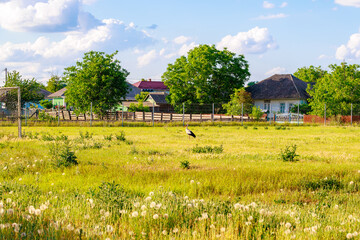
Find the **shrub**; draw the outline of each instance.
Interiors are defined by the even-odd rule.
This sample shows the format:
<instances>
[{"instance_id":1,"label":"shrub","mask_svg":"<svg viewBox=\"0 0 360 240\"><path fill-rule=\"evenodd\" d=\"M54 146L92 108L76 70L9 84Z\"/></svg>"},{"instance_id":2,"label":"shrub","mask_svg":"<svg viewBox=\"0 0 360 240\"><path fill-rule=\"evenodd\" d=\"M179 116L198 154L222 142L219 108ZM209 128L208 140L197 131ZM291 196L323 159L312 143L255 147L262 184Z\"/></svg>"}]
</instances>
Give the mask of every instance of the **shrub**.
<instances>
[{"instance_id":1,"label":"shrub","mask_svg":"<svg viewBox=\"0 0 360 240\"><path fill-rule=\"evenodd\" d=\"M46 109L51 109L53 106L52 101L48 100L40 100L40 106L44 107Z\"/></svg>"},{"instance_id":2,"label":"shrub","mask_svg":"<svg viewBox=\"0 0 360 240\"><path fill-rule=\"evenodd\" d=\"M104 134L104 139L110 141L112 140L112 134L108 135L109 136L105 135Z\"/></svg>"},{"instance_id":3,"label":"shrub","mask_svg":"<svg viewBox=\"0 0 360 240\"><path fill-rule=\"evenodd\" d=\"M252 118L256 120L258 120L262 117L263 113L260 107L253 106L252 111L252 113L248 115Z\"/></svg>"},{"instance_id":4,"label":"shrub","mask_svg":"<svg viewBox=\"0 0 360 240\"><path fill-rule=\"evenodd\" d=\"M116 134L115 136L117 140L121 141L125 141L126 140L125 135L126 134L122 131L121 130L120 134Z\"/></svg>"},{"instance_id":5,"label":"shrub","mask_svg":"<svg viewBox=\"0 0 360 240\"><path fill-rule=\"evenodd\" d=\"M52 141L56 139L48 133L44 133L42 136L42 140L45 141Z\"/></svg>"},{"instance_id":6,"label":"shrub","mask_svg":"<svg viewBox=\"0 0 360 240\"><path fill-rule=\"evenodd\" d=\"M79 135L80 133L80 138L83 139L91 139L93 135L93 133L90 133L87 131L83 134L80 130Z\"/></svg>"},{"instance_id":7,"label":"shrub","mask_svg":"<svg viewBox=\"0 0 360 240\"><path fill-rule=\"evenodd\" d=\"M297 146L295 145L291 145L293 146L286 146L284 150L285 151L281 151L280 156L283 161L291 161L289 162L299 161L295 158L299 156L299 155L296 154L296 150Z\"/></svg>"},{"instance_id":8,"label":"shrub","mask_svg":"<svg viewBox=\"0 0 360 240\"><path fill-rule=\"evenodd\" d=\"M50 155L53 161L53 165L57 168L62 167L70 167L74 165L78 165L78 161L76 160L77 158L75 154L68 145L62 145L58 143L55 143L50 145L49 149Z\"/></svg>"},{"instance_id":9,"label":"shrub","mask_svg":"<svg viewBox=\"0 0 360 240\"><path fill-rule=\"evenodd\" d=\"M190 169L190 162L187 160L183 160L185 161L180 161L180 167L184 169Z\"/></svg>"},{"instance_id":10,"label":"shrub","mask_svg":"<svg viewBox=\"0 0 360 240\"><path fill-rule=\"evenodd\" d=\"M56 121L56 118L51 116L47 113L45 111L41 111L40 113L39 111L38 120L49 122L52 122Z\"/></svg>"}]
</instances>

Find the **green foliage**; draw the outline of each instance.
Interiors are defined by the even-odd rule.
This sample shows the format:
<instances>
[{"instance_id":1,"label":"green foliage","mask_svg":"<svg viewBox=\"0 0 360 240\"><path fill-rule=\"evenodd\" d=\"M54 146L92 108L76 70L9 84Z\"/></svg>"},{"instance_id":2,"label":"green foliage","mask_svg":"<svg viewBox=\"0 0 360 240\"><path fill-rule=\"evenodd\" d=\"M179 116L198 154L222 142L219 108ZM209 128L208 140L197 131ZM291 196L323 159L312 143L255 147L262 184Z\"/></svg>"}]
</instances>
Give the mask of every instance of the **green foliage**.
<instances>
[{"instance_id":1,"label":"green foliage","mask_svg":"<svg viewBox=\"0 0 360 240\"><path fill-rule=\"evenodd\" d=\"M144 102L146 98L149 94L149 92L142 92L139 94L135 95L135 97L136 101L140 102Z\"/></svg>"},{"instance_id":2,"label":"green foliage","mask_svg":"<svg viewBox=\"0 0 360 240\"><path fill-rule=\"evenodd\" d=\"M314 86L309 92L311 99L309 99L309 104L312 110L312 114L320 116L324 116L325 106L326 103L326 115L327 117L339 115L350 115L351 107L351 103L358 103L360 98L360 65L355 64L349 65L344 62L339 65L334 64L329 66L330 72L326 73ZM352 109L358 113L359 109Z\"/></svg>"},{"instance_id":3,"label":"green foliage","mask_svg":"<svg viewBox=\"0 0 360 240\"><path fill-rule=\"evenodd\" d=\"M115 134L116 139L119 141L126 141L125 134L122 130L120 133L121 134Z\"/></svg>"},{"instance_id":4,"label":"green foliage","mask_svg":"<svg viewBox=\"0 0 360 240\"><path fill-rule=\"evenodd\" d=\"M50 115L44 111L40 111L38 116L38 120L43 121L49 122L53 122L56 121L56 118Z\"/></svg>"},{"instance_id":5,"label":"green foliage","mask_svg":"<svg viewBox=\"0 0 360 240\"><path fill-rule=\"evenodd\" d=\"M97 52L91 51L86 53L85 53L82 61L75 64L77 65L66 68L64 75L67 84L66 99L68 104L74 107L78 113L83 113L90 112L91 102L93 105L93 112L101 117L105 116L106 112L114 107L124 99L128 90L128 86L126 82L126 78L129 74L126 70L121 67L119 61L115 59L116 52L110 55L102 52Z\"/></svg>"},{"instance_id":6,"label":"green foliage","mask_svg":"<svg viewBox=\"0 0 360 240\"><path fill-rule=\"evenodd\" d=\"M242 109L244 114L248 114L251 113L253 103L253 99L251 97L251 93L248 92L243 88L239 89L235 89L235 92L231 95L231 99L227 104L223 104L223 107L226 111L228 115L241 115L242 113Z\"/></svg>"},{"instance_id":7,"label":"green foliage","mask_svg":"<svg viewBox=\"0 0 360 240\"><path fill-rule=\"evenodd\" d=\"M89 133L87 130L85 133L82 133L82 131L79 132L80 136L80 137L82 140L87 139L92 139L93 133Z\"/></svg>"},{"instance_id":8,"label":"green foliage","mask_svg":"<svg viewBox=\"0 0 360 240\"><path fill-rule=\"evenodd\" d=\"M304 181L300 184L302 185L306 188L305 189L314 191L319 189L330 190L339 190L343 188L344 187L342 183L338 180L334 178L329 178L325 177L327 178L316 180L312 180Z\"/></svg>"},{"instance_id":9,"label":"green foliage","mask_svg":"<svg viewBox=\"0 0 360 240\"><path fill-rule=\"evenodd\" d=\"M283 151L281 150L280 156L282 160L288 162L286 161L292 162L299 161L295 158L299 156L299 155L296 154L296 150L297 146L295 145L291 145L293 146L286 146L284 150Z\"/></svg>"},{"instance_id":10,"label":"green foliage","mask_svg":"<svg viewBox=\"0 0 360 240\"><path fill-rule=\"evenodd\" d=\"M66 83L61 77L56 75L52 75L50 79L49 79L47 83L46 90L52 92L52 93L56 92L65 87L66 87Z\"/></svg>"},{"instance_id":11,"label":"green foliage","mask_svg":"<svg viewBox=\"0 0 360 240\"><path fill-rule=\"evenodd\" d=\"M40 100L40 102L39 102L41 106L45 108L46 109L50 109L54 106L53 105L51 100L44 99L46 100Z\"/></svg>"},{"instance_id":12,"label":"green foliage","mask_svg":"<svg viewBox=\"0 0 360 240\"><path fill-rule=\"evenodd\" d=\"M299 112L300 114L304 114L306 115L310 113L311 112L311 108L309 104L305 103L303 103L299 105ZM294 105L290 110L291 113L298 113L298 105Z\"/></svg>"},{"instance_id":13,"label":"green foliage","mask_svg":"<svg viewBox=\"0 0 360 240\"><path fill-rule=\"evenodd\" d=\"M216 49L215 45L201 45L189 51L187 57L183 56L177 59L174 64L169 64L167 70L162 76L162 80L169 89L170 93L167 98L177 112L181 112L183 102L187 107L193 103L211 103L218 102L222 103L230 101L230 95L237 89L243 87L244 82L248 80L250 74L248 70L249 66L243 55L237 55L225 49L221 51Z\"/></svg>"},{"instance_id":14,"label":"green foliage","mask_svg":"<svg viewBox=\"0 0 360 240\"><path fill-rule=\"evenodd\" d=\"M252 112L248 115L252 118L256 120L258 120L262 117L264 113L262 111L260 107L254 106L252 108Z\"/></svg>"},{"instance_id":15,"label":"green foliage","mask_svg":"<svg viewBox=\"0 0 360 240\"><path fill-rule=\"evenodd\" d=\"M320 79L327 73L326 71L321 69L321 66L317 67L315 67L311 65L312 66L306 67L298 68L296 72L295 71L294 76L306 82L311 82L315 83Z\"/></svg>"},{"instance_id":16,"label":"green foliage","mask_svg":"<svg viewBox=\"0 0 360 240\"><path fill-rule=\"evenodd\" d=\"M138 104L132 103L130 105L128 109L128 112L150 112L150 110L149 106L145 106L144 107L143 102L139 102Z\"/></svg>"},{"instance_id":17,"label":"green foliage","mask_svg":"<svg viewBox=\"0 0 360 240\"><path fill-rule=\"evenodd\" d=\"M180 167L184 169L190 169L190 162L187 160L183 160L185 161L180 161Z\"/></svg>"},{"instance_id":18,"label":"green foliage","mask_svg":"<svg viewBox=\"0 0 360 240\"><path fill-rule=\"evenodd\" d=\"M51 141L55 140L55 137L54 137L47 132L43 134L42 133L41 140L44 141Z\"/></svg>"},{"instance_id":19,"label":"green foliage","mask_svg":"<svg viewBox=\"0 0 360 240\"><path fill-rule=\"evenodd\" d=\"M72 150L71 152L71 147L66 144L62 144L58 142L49 145L49 151L54 167L58 168L65 167L70 167L78 164L77 158L74 152Z\"/></svg>"},{"instance_id":20,"label":"green foliage","mask_svg":"<svg viewBox=\"0 0 360 240\"><path fill-rule=\"evenodd\" d=\"M22 106L27 102L33 102L37 103L42 99L45 97L40 93L39 92L42 86L41 84L37 82L34 78L32 79L23 79L19 72L15 71L7 73L7 79L5 83L4 87L20 87L21 95L21 102ZM17 99L17 90L13 90L9 91L5 99L6 107L11 110L16 109Z\"/></svg>"},{"instance_id":21,"label":"green foliage","mask_svg":"<svg viewBox=\"0 0 360 240\"><path fill-rule=\"evenodd\" d=\"M207 145L203 147L201 147L197 145L190 150L194 153L212 153L219 154L223 152L223 147L222 145L218 146L216 146L212 147Z\"/></svg>"},{"instance_id":22,"label":"green foliage","mask_svg":"<svg viewBox=\"0 0 360 240\"><path fill-rule=\"evenodd\" d=\"M111 141L112 139L112 134L108 135L104 135L104 140Z\"/></svg>"}]
</instances>

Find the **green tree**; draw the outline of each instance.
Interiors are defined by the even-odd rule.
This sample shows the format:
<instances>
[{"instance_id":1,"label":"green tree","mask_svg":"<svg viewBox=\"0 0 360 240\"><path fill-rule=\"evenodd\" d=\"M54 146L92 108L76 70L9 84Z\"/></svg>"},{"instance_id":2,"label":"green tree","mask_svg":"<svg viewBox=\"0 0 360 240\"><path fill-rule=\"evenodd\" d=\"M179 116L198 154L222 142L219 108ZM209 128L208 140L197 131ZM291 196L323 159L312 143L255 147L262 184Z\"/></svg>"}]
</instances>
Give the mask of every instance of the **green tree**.
<instances>
[{"instance_id":1,"label":"green tree","mask_svg":"<svg viewBox=\"0 0 360 240\"><path fill-rule=\"evenodd\" d=\"M262 117L264 113L262 111L260 107L254 106L252 108L252 112L248 115L252 118L256 120L258 120Z\"/></svg>"},{"instance_id":2,"label":"green tree","mask_svg":"<svg viewBox=\"0 0 360 240\"><path fill-rule=\"evenodd\" d=\"M7 73L7 79L5 83L4 87L20 87L21 95L21 103L22 107L26 102L32 102L37 103L42 99L44 98L44 95L40 93L40 90L42 85L35 80L34 78L30 79L23 79L19 72L15 71ZM14 91L10 91L5 100L8 109L9 108L10 109L14 108L16 103L17 103L17 94L16 90Z\"/></svg>"},{"instance_id":3,"label":"green tree","mask_svg":"<svg viewBox=\"0 0 360 240\"><path fill-rule=\"evenodd\" d=\"M93 112L97 114L101 117L105 115L107 111L111 109L121 102L126 96L128 89L126 79L129 73L120 66L120 61L114 58L118 51L112 54L106 54L102 52L91 51L84 54L82 61L78 61L75 66L72 66L65 69L64 77L67 84L66 98L68 105L73 106L78 113L85 113L90 111L91 102L93 105Z\"/></svg>"},{"instance_id":4,"label":"green tree","mask_svg":"<svg viewBox=\"0 0 360 240\"><path fill-rule=\"evenodd\" d=\"M253 100L251 97L251 93L248 92L243 88L239 89L235 89L234 93L231 95L231 99L227 104L223 104L223 107L229 115L241 115L243 110L245 114L249 114L252 110Z\"/></svg>"},{"instance_id":5,"label":"green tree","mask_svg":"<svg viewBox=\"0 0 360 240\"><path fill-rule=\"evenodd\" d=\"M349 115L351 110L351 103L359 103L360 95L360 65L355 64L349 65L344 62L339 65L334 64L329 66L330 72L326 73L323 77L319 79L312 89L308 91L312 98L308 101L314 115L324 116L325 104L326 104L326 116Z\"/></svg>"},{"instance_id":6,"label":"green tree","mask_svg":"<svg viewBox=\"0 0 360 240\"><path fill-rule=\"evenodd\" d=\"M177 59L174 64L169 64L166 72L162 75L162 79L168 88L170 93L167 98L177 112L182 112L182 102L187 106L193 103L220 103L229 102L231 96L235 89L243 87L244 82L247 81L250 75L249 70L249 66L243 55L235 56L237 55L225 49L221 51L216 49L214 45L201 45L189 51L187 57L183 56Z\"/></svg>"},{"instance_id":7,"label":"green tree","mask_svg":"<svg viewBox=\"0 0 360 240\"><path fill-rule=\"evenodd\" d=\"M135 99L139 102L144 102L146 98L149 94L149 92L141 92L140 94L136 94L135 97Z\"/></svg>"},{"instance_id":8,"label":"green tree","mask_svg":"<svg viewBox=\"0 0 360 240\"><path fill-rule=\"evenodd\" d=\"M301 114L309 114L311 112L311 108L309 104L307 103L303 103L299 105L299 109L298 109L298 105L294 105L290 110L291 113L298 113L298 110L299 110L300 115Z\"/></svg>"},{"instance_id":9,"label":"green tree","mask_svg":"<svg viewBox=\"0 0 360 240\"><path fill-rule=\"evenodd\" d=\"M294 76L306 82L313 82L315 83L327 73L327 71L321 69L321 66L317 67L315 67L311 65L312 66L306 67L298 68L296 72L295 71Z\"/></svg>"},{"instance_id":10,"label":"green tree","mask_svg":"<svg viewBox=\"0 0 360 240\"><path fill-rule=\"evenodd\" d=\"M52 101L48 100L44 99L46 100L40 100L40 105L46 109L51 109L53 106Z\"/></svg>"},{"instance_id":11,"label":"green tree","mask_svg":"<svg viewBox=\"0 0 360 240\"><path fill-rule=\"evenodd\" d=\"M65 87L66 87L66 82L61 77L56 75L52 75L50 79L49 79L47 83L46 90L51 92L55 92Z\"/></svg>"}]
</instances>

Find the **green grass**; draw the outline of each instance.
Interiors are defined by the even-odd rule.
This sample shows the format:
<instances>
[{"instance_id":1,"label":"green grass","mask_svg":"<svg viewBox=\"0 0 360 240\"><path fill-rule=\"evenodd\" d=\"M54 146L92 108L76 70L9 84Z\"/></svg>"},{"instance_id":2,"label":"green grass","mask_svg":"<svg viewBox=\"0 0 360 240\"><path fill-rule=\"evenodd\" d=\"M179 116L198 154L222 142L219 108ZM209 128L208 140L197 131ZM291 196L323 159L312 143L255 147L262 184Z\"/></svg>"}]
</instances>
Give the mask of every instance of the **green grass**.
<instances>
[{"instance_id":1,"label":"green grass","mask_svg":"<svg viewBox=\"0 0 360 240\"><path fill-rule=\"evenodd\" d=\"M360 230L358 210L360 206L360 129L356 127L301 127L289 126L280 130L274 126L251 128L235 126L197 124L190 127L198 137L189 140L183 128L165 125L153 128L147 127L24 127L26 137L20 140L16 138L16 127L0 127L0 134L0 224L0 239L66 239L73 238L92 239L167 239L171 238L180 239L275 239L344 239ZM68 152L73 151L79 164L69 167L55 163L49 149L55 145L71 147ZM281 153L284 147L296 145L297 162L286 162L281 159ZM219 146L223 149L215 153L208 150ZM189 168L182 167L181 162L189 162ZM30 205L39 210L35 215Z\"/></svg>"}]
</instances>

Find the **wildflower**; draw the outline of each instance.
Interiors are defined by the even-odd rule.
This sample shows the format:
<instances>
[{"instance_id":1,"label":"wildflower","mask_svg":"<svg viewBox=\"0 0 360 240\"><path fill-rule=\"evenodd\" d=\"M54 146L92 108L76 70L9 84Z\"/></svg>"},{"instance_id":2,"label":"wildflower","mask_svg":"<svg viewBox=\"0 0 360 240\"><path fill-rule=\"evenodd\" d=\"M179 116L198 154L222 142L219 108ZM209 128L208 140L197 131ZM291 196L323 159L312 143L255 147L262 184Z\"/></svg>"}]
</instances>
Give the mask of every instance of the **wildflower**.
<instances>
[{"instance_id":1,"label":"wildflower","mask_svg":"<svg viewBox=\"0 0 360 240\"><path fill-rule=\"evenodd\" d=\"M74 230L74 227L70 224L69 223L66 227L67 230L72 231Z\"/></svg>"},{"instance_id":2,"label":"wildflower","mask_svg":"<svg viewBox=\"0 0 360 240\"><path fill-rule=\"evenodd\" d=\"M221 227L220 230L221 232L225 232L226 230L226 228L225 227Z\"/></svg>"},{"instance_id":3,"label":"wildflower","mask_svg":"<svg viewBox=\"0 0 360 240\"><path fill-rule=\"evenodd\" d=\"M129 235L133 236L132 235L135 233L133 231L129 231Z\"/></svg>"},{"instance_id":4,"label":"wildflower","mask_svg":"<svg viewBox=\"0 0 360 240\"><path fill-rule=\"evenodd\" d=\"M168 218L168 214L165 213L163 216L164 218Z\"/></svg>"},{"instance_id":5,"label":"wildflower","mask_svg":"<svg viewBox=\"0 0 360 240\"><path fill-rule=\"evenodd\" d=\"M292 230L288 229L283 232L287 235L291 233L291 231Z\"/></svg>"},{"instance_id":6,"label":"wildflower","mask_svg":"<svg viewBox=\"0 0 360 240\"><path fill-rule=\"evenodd\" d=\"M47 205L43 204L40 206L40 210L43 211L47 209L48 208Z\"/></svg>"},{"instance_id":7,"label":"wildflower","mask_svg":"<svg viewBox=\"0 0 360 240\"><path fill-rule=\"evenodd\" d=\"M38 229L37 231L39 235L42 235L43 231L43 229Z\"/></svg>"},{"instance_id":8,"label":"wildflower","mask_svg":"<svg viewBox=\"0 0 360 240\"><path fill-rule=\"evenodd\" d=\"M173 234L174 232L175 234L180 230L178 228L174 228L173 230Z\"/></svg>"},{"instance_id":9,"label":"wildflower","mask_svg":"<svg viewBox=\"0 0 360 240\"><path fill-rule=\"evenodd\" d=\"M65 172L63 172L62 175L65 176Z\"/></svg>"},{"instance_id":10,"label":"wildflower","mask_svg":"<svg viewBox=\"0 0 360 240\"><path fill-rule=\"evenodd\" d=\"M154 214L153 216L153 220L154 218L155 220L159 218L159 215L158 214Z\"/></svg>"},{"instance_id":11,"label":"wildflower","mask_svg":"<svg viewBox=\"0 0 360 240\"><path fill-rule=\"evenodd\" d=\"M251 222L245 222L246 227L247 226L251 225Z\"/></svg>"},{"instance_id":12,"label":"wildflower","mask_svg":"<svg viewBox=\"0 0 360 240\"><path fill-rule=\"evenodd\" d=\"M198 231L193 231L192 235L195 236L196 236L197 232Z\"/></svg>"},{"instance_id":13,"label":"wildflower","mask_svg":"<svg viewBox=\"0 0 360 240\"><path fill-rule=\"evenodd\" d=\"M215 229L215 225L213 224L211 224L210 227L211 229Z\"/></svg>"},{"instance_id":14,"label":"wildflower","mask_svg":"<svg viewBox=\"0 0 360 240\"><path fill-rule=\"evenodd\" d=\"M240 209L241 205L242 204L236 203L234 206L234 208L237 209L235 210Z\"/></svg>"},{"instance_id":15,"label":"wildflower","mask_svg":"<svg viewBox=\"0 0 360 240\"><path fill-rule=\"evenodd\" d=\"M353 238L353 234L352 233L348 233L346 236L347 239L349 239Z\"/></svg>"},{"instance_id":16,"label":"wildflower","mask_svg":"<svg viewBox=\"0 0 360 240\"><path fill-rule=\"evenodd\" d=\"M285 225L286 228L290 228L291 227L291 223L287 222Z\"/></svg>"},{"instance_id":17,"label":"wildflower","mask_svg":"<svg viewBox=\"0 0 360 240\"><path fill-rule=\"evenodd\" d=\"M22 178L19 178L19 181L22 181Z\"/></svg>"},{"instance_id":18,"label":"wildflower","mask_svg":"<svg viewBox=\"0 0 360 240\"><path fill-rule=\"evenodd\" d=\"M197 182L197 185L200 185L200 182Z\"/></svg>"},{"instance_id":19,"label":"wildflower","mask_svg":"<svg viewBox=\"0 0 360 240\"><path fill-rule=\"evenodd\" d=\"M149 196L153 196L154 194L154 192L150 192L149 195Z\"/></svg>"},{"instance_id":20,"label":"wildflower","mask_svg":"<svg viewBox=\"0 0 360 240\"><path fill-rule=\"evenodd\" d=\"M136 211L134 211L131 216L135 218L138 217L138 212Z\"/></svg>"},{"instance_id":21,"label":"wildflower","mask_svg":"<svg viewBox=\"0 0 360 240\"><path fill-rule=\"evenodd\" d=\"M163 230L162 233L163 235L167 235L167 231L165 230Z\"/></svg>"},{"instance_id":22,"label":"wildflower","mask_svg":"<svg viewBox=\"0 0 360 240\"><path fill-rule=\"evenodd\" d=\"M9 198L7 198L6 201L6 203L11 203L13 201Z\"/></svg>"},{"instance_id":23,"label":"wildflower","mask_svg":"<svg viewBox=\"0 0 360 240\"><path fill-rule=\"evenodd\" d=\"M32 206L29 207L29 212L30 214L34 214L35 212L35 208Z\"/></svg>"},{"instance_id":24,"label":"wildflower","mask_svg":"<svg viewBox=\"0 0 360 240\"><path fill-rule=\"evenodd\" d=\"M338 205L334 205L334 208L337 209L340 207Z\"/></svg>"},{"instance_id":25,"label":"wildflower","mask_svg":"<svg viewBox=\"0 0 360 240\"><path fill-rule=\"evenodd\" d=\"M87 214L83 217L86 219L90 219L90 215L88 214Z\"/></svg>"},{"instance_id":26,"label":"wildflower","mask_svg":"<svg viewBox=\"0 0 360 240\"><path fill-rule=\"evenodd\" d=\"M207 219L208 218L208 214L207 213L203 213L201 218L203 219Z\"/></svg>"},{"instance_id":27,"label":"wildflower","mask_svg":"<svg viewBox=\"0 0 360 240\"><path fill-rule=\"evenodd\" d=\"M258 206L257 205L255 202L253 202L249 204L251 205L250 206L254 208Z\"/></svg>"},{"instance_id":28,"label":"wildflower","mask_svg":"<svg viewBox=\"0 0 360 240\"><path fill-rule=\"evenodd\" d=\"M192 180L191 179L190 184L194 184L194 182L196 181Z\"/></svg>"},{"instance_id":29,"label":"wildflower","mask_svg":"<svg viewBox=\"0 0 360 240\"><path fill-rule=\"evenodd\" d=\"M14 214L14 210L12 209L7 209L7 214L10 215Z\"/></svg>"},{"instance_id":30,"label":"wildflower","mask_svg":"<svg viewBox=\"0 0 360 240\"><path fill-rule=\"evenodd\" d=\"M139 202L135 202L134 205L134 207L139 207L140 205L140 203Z\"/></svg>"},{"instance_id":31,"label":"wildflower","mask_svg":"<svg viewBox=\"0 0 360 240\"><path fill-rule=\"evenodd\" d=\"M26 233L24 231L23 234L22 232L20 236L24 238L25 236L26 238Z\"/></svg>"},{"instance_id":32,"label":"wildflower","mask_svg":"<svg viewBox=\"0 0 360 240\"><path fill-rule=\"evenodd\" d=\"M350 180L349 185L353 185L354 183L355 182L351 181Z\"/></svg>"},{"instance_id":33,"label":"wildflower","mask_svg":"<svg viewBox=\"0 0 360 240\"><path fill-rule=\"evenodd\" d=\"M147 212L146 211L142 211L141 214L141 216L145 217Z\"/></svg>"},{"instance_id":34,"label":"wildflower","mask_svg":"<svg viewBox=\"0 0 360 240\"><path fill-rule=\"evenodd\" d=\"M151 197L147 197L146 199L145 197L145 201L150 201L151 199Z\"/></svg>"},{"instance_id":35,"label":"wildflower","mask_svg":"<svg viewBox=\"0 0 360 240\"><path fill-rule=\"evenodd\" d=\"M106 231L110 233L113 232L114 228L110 225L107 225L106 227Z\"/></svg>"},{"instance_id":36,"label":"wildflower","mask_svg":"<svg viewBox=\"0 0 360 240\"><path fill-rule=\"evenodd\" d=\"M3 170L7 170L7 166L6 165L3 169Z\"/></svg>"},{"instance_id":37,"label":"wildflower","mask_svg":"<svg viewBox=\"0 0 360 240\"><path fill-rule=\"evenodd\" d=\"M154 208L156 205L156 203L155 202L151 202L150 204L150 208Z\"/></svg>"},{"instance_id":38,"label":"wildflower","mask_svg":"<svg viewBox=\"0 0 360 240\"><path fill-rule=\"evenodd\" d=\"M356 232L352 233L353 235L353 237L357 237L358 236L358 232L354 231Z\"/></svg>"},{"instance_id":39,"label":"wildflower","mask_svg":"<svg viewBox=\"0 0 360 240\"><path fill-rule=\"evenodd\" d=\"M145 236L147 235L146 232L141 232L142 235Z\"/></svg>"},{"instance_id":40,"label":"wildflower","mask_svg":"<svg viewBox=\"0 0 360 240\"><path fill-rule=\"evenodd\" d=\"M143 211L147 209L146 205L142 205L141 207L141 211L142 209Z\"/></svg>"},{"instance_id":41,"label":"wildflower","mask_svg":"<svg viewBox=\"0 0 360 240\"><path fill-rule=\"evenodd\" d=\"M253 219L252 215L251 217L250 215L248 218L248 221L252 221Z\"/></svg>"},{"instance_id":42,"label":"wildflower","mask_svg":"<svg viewBox=\"0 0 360 240\"><path fill-rule=\"evenodd\" d=\"M36 214L34 215L40 215L41 214L41 210L40 209L36 209L34 213Z\"/></svg>"}]
</instances>

